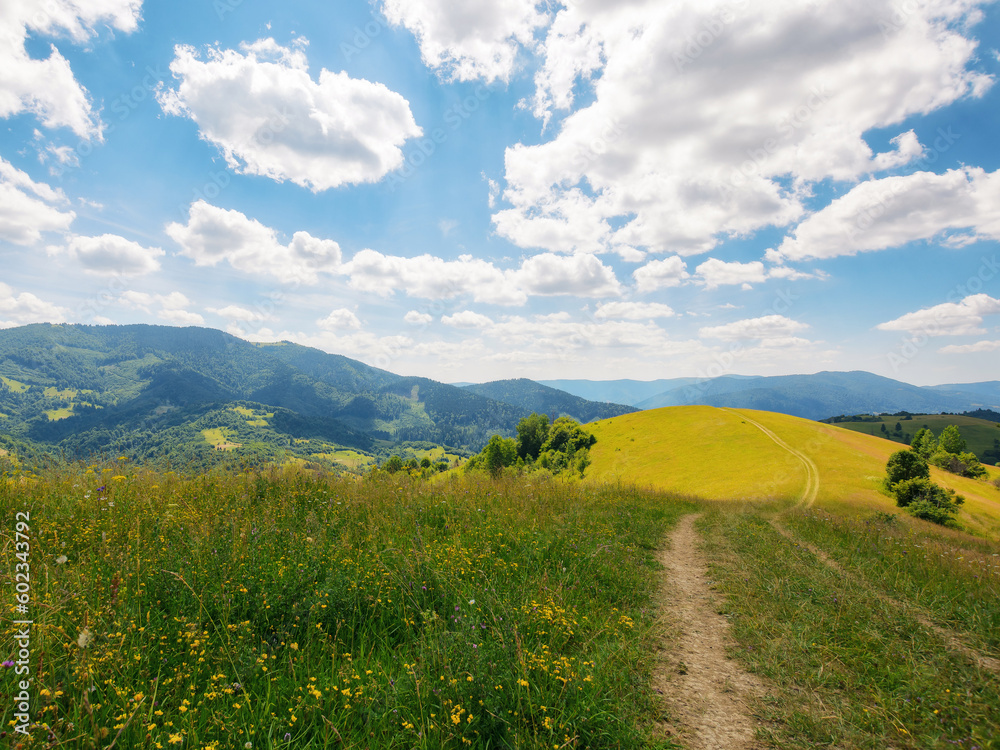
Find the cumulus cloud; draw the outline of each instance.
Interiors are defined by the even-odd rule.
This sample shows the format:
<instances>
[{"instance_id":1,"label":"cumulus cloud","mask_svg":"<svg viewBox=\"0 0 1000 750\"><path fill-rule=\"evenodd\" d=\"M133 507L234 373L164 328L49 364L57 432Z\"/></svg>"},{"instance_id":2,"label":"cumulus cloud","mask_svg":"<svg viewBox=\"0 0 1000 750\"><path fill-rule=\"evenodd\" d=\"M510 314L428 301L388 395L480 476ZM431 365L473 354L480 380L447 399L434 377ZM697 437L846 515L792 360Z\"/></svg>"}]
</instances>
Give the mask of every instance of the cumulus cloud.
<instances>
[{"instance_id":1,"label":"cumulus cloud","mask_svg":"<svg viewBox=\"0 0 1000 750\"><path fill-rule=\"evenodd\" d=\"M993 341L986 340L967 345L949 345L940 349L940 353L945 354L967 354L989 352L1000 350L1000 341Z\"/></svg>"},{"instance_id":2,"label":"cumulus cloud","mask_svg":"<svg viewBox=\"0 0 1000 750\"><path fill-rule=\"evenodd\" d=\"M855 180L867 174L912 163L925 148L902 124L912 115L929 113L964 97L981 97L994 80L970 68L978 43L967 34L982 2L968 0L916 4L900 26L885 34L879 23L894 16L894 0L748 3L638 0L627 3L568 3L559 10L540 47L541 60L531 109L542 119L567 112L549 140L536 145L515 144L506 151L504 198L510 206L494 213L498 233L521 246L560 252L612 251L622 245L650 252L689 255L710 251L722 238L747 235L765 227L785 227L800 219L811 185L824 180ZM866 132L901 127L889 150L879 155L864 141ZM591 93L585 106L576 104L579 91ZM872 71L878 71L878 86L872 86Z\"/></svg>"},{"instance_id":3,"label":"cumulus cloud","mask_svg":"<svg viewBox=\"0 0 1000 750\"><path fill-rule=\"evenodd\" d=\"M146 247L117 235L105 234L93 237L75 236L70 238L65 246L50 248L50 252L65 253L74 258L83 266L86 272L101 275L135 276L149 273L159 270L160 266L159 258L166 254L162 249L154 247Z\"/></svg>"},{"instance_id":4,"label":"cumulus cloud","mask_svg":"<svg viewBox=\"0 0 1000 750\"><path fill-rule=\"evenodd\" d=\"M157 95L165 113L188 117L197 124L202 137L220 148L230 168L246 174L262 175L278 181L288 180L316 192L343 185L375 182L404 163L401 148L407 139L422 135L405 98L381 84L322 69L316 82L310 77L303 39L288 47L281 47L271 38L240 46L240 51L209 48L203 57L191 46L178 45L170 69L179 83L175 89L165 89Z\"/></svg>"},{"instance_id":5,"label":"cumulus cloud","mask_svg":"<svg viewBox=\"0 0 1000 750\"><path fill-rule=\"evenodd\" d=\"M306 232L295 232L289 244L281 244L275 231L238 211L219 208L200 200L190 205L188 224L172 223L166 227L167 234L182 247L181 254L190 258L199 266L214 266L223 261L246 273L271 277L285 283L317 284L320 273L336 274L341 262L341 249L335 241L315 238Z\"/></svg>"},{"instance_id":6,"label":"cumulus cloud","mask_svg":"<svg viewBox=\"0 0 1000 750\"><path fill-rule=\"evenodd\" d=\"M981 326L986 315L1000 314L1000 301L985 294L977 294L966 297L958 302L947 302L904 315L894 320L879 324L876 329L886 331L902 331L913 334L932 337L981 334L986 332Z\"/></svg>"},{"instance_id":7,"label":"cumulus cloud","mask_svg":"<svg viewBox=\"0 0 1000 750\"><path fill-rule=\"evenodd\" d=\"M636 282L638 291L642 293L653 291L659 289L679 286L690 277L686 269L686 264L678 255L664 260L654 260L632 273Z\"/></svg>"},{"instance_id":8,"label":"cumulus cloud","mask_svg":"<svg viewBox=\"0 0 1000 750\"><path fill-rule=\"evenodd\" d=\"M43 3L32 0L5 0L0 9L0 117L9 117L27 112L37 117L45 128L67 127L82 138L101 140L102 125L87 91L77 80L66 58L50 43L47 57L30 56L24 44L29 37L67 37L77 44L83 44L97 36L104 26L127 34L137 29L143 0L53 0Z\"/></svg>"},{"instance_id":9,"label":"cumulus cloud","mask_svg":"<svg viewBox=\"0 0 1000 750\"><path fill-rule=\"evenodd\" d=\"M0 157L0 239L19 245L32 245L39 241L43 232L61 232L67 230L75 218L75 213L64 206L69 202L62 192L44 183L35 182L24 172Z\"/></svg>"},{"instance_id":10,"label":"cumulus cloud","mask_svg":"<svg viewBox=\"0 0 1000 750\"><path fill-rule=\"evenodd\" d=\"M810 327L806 324L796 321L781 315L769 315L756 318L739 320L728 324L718 326L701 328L699 334L704 338L711 338L727 341L735 341L758 340L764 341L773 340L786 344L790 341L802 342L793 335Z\"/></svg>"},{"instance_id":11,"label":"cumulus cloud","mask_svg":"<svg viewBox=\"0 0 1000 750\"><path fill-rule=\"evenodd\" d=\"M154 310L157 317L170 323L181 326L204 326L204 318L199 314L188 310L193 304L183 293L175 291L165 295L142 292L131 290L125 290L118 298L119 303L128 308L140 310L149 314L153 314Z\"/></svg>"},{"instance_id":12,"label":"cumulus cloud","mask_svg":"<svg viewBox=\"0 0 1000 750\"><path fill-rule=\"evenodd\" d=\"M949 230L971 230L973 236L964 235L956 244L962 246L977 238L1000 239L1000 217L996 208L1000 203L1000 171L989 173L980 168L951 169L942 174L923 172L863 182L802 222L777 250L787 259L827 258L897 247L914 241L931 239Z\"/></svg>"},{"instance_id":13,"label":"cumulus cloud","mask_svg":"<svg viewBox=\"0 0 1000 750\"><path fill-rule=\"evenodd\" d=\"M9 328L34 323L46 322L57 323L65 322L69 313L67 309L45 301L31 293L27 292L16 293L14 289L5 283L0 282L0 328Z\"/></svg>"},{"instance_id":14,"label":"cumulus cloud","mask_svg":"<svg viewBox=\"0 0 1000 750\"><path fill-rule=\"evenodd\" d=\"M353 311L346 308L342 308L331 311L328 316L317 321L317 323L322 329L331 331L352 330L359 330L363 327L361 321Z\"/></svg>"},{"instance_id":15,"label":"cumulus cloud","mask_svg":"<svg viewBox=\"0 0 1000 750\"><path fill-rule=\"evenodd\" d=\"M433 321L433 316L427 313L420 312L415 310L410 310L404 316L404 322L405 322L411 325L425 326L429 324Z\"/></svg>"},{"instance_id":16,"label":"cumulus cloud","mask_svg":"<svg viewBox=\"0 0 1000 750\"><path fill-rule=\"evenodd\" d=\"M442 323L456 328L473 329L484 329L492 326L493 322L488 316L466 310L452 315L442 317Z\"/></svg>"},{"instance_id":17,"label":"cumulus cloud","mask_svg":"<svg viewBox=\"0 0 1000 750\"><path fill-rule=\"evenodd\" d=\"M272 315L260 310L253 310L237 305L229 305L222 308L207 308L207 311L220 316L234 323L248 323L271 319Z\"/></svg>"},{"instance_id":18,"label":"cumulus cloud","mask_svg":"<svg viewBox=\"0 0 1000 750\"><path fill-rule=\"evenodd\" d=\"M591 255L573 256L563 256L552 254L541 254L526 259L517 273L517 278L520 284L527 292L537 295L571 295L583 297L599 297L620 296L622 288L611 268L605 265L596 257Z\"/></svg>"},{"instance_id":19,"label":"cumulus cloud","mask_svg":"<svg viewBox=\"0 0 1000 750\"><path fill-rule=\"evenodd\" d=\"M527 301L525 293L515 285L511 273L500 270L491 263L465 254L454 261L448 261L427 254L411 258L385 255L374 250L364 249L356 254L349 263L344 264L343 271L349 278L349 283L354 289L389 296L399 289L410 296L428 299L444 299L470 293L476 301L505 305L520 305Z\"/></svg>"},{"instance_id":20,"label":"cumulus cloud","mask_svg":"<svg viewBox=\"0 0 1000 750\"><path fill-rule=\"evenodd\" d=\"M446 79L463 81L481 79L490 82L497 80L508 81L514 70L519 47L533 47L533 31L546 22L546 17L537 11L535 0L383 0L383 10L390 23L404 26L416 36L424 63Z\"/></svg>"},{"instance_id":21,"label":"cumulus cloud","mask_svg":"<svg viewBox=\"0 0 1000 750\"><path fill-rule=\"evenodd\" d=\"M660 303L620 302L599 303L594 316L599 320L611 320L615 319L628 320L646 320L662 318L676 317L676 313L670 306Z\"/></svg>"},{"instance_id":22,"label":"cumulus cloud","mask_svg":"<svg viewBox=\"0 0 1000 750\"><path fill-rule=\"evenodd\" d=\"M748 286L753 283L763 282L768 278L767 273L762 262L756 261L747 263L733 262L725 262L711 257L696 268L696 274L707 290L713 290L723 285L739 285Z\"/></svg>"}]
</instances>

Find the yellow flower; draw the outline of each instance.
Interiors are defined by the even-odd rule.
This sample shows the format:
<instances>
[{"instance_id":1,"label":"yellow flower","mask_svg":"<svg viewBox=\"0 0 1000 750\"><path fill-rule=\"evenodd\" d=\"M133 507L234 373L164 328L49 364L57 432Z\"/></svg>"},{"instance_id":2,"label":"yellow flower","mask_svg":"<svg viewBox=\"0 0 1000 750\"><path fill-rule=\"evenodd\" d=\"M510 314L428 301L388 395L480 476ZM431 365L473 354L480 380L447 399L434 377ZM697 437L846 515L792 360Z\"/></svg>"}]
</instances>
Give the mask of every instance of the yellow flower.
<instances>
[{"instance_id":1,"label":"yellow flower","mask_svg":"<svg viewBox=\"0 0 1000 750\"><path fill-rule=\"evenodd\" d=\"M183 737L181 733L176 734L172 734L169 736L168 743L171 744L183 744Z\"/></svg>"}]
</instances>

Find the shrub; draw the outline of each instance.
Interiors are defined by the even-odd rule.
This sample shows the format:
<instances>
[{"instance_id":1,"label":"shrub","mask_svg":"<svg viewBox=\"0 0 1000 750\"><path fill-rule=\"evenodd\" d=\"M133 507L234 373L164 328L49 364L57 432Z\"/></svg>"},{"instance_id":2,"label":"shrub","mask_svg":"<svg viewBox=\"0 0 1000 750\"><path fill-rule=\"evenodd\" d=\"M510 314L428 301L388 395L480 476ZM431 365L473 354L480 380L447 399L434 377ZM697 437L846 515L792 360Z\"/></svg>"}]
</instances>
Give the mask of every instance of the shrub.
<instances>
[{"instance_id":1,"label":"shrub","mask_svg":"<svg viewBox=\"0 0 1000 750\"><path fill-rule=\"evenodd\" d=\"M956 494L954 490L940 487L926 478L912 478L893 484L893 491L898 506L906 508L908 512L916 517L942 524L952 519L957 512L958 506L964 503L964 498Z\"/></svg>"},{"instance_id":2,"label":"shrub","mask_svg":"<svg viewBox=\"0 0 1000 750\"><path fill-rule=\"evenodd\" d=\"M982 478L988 475L986 470L974 453L966 452L957 454L939 451L930 458L930 463L940 468L955 474L970 478Z\"/></svg>"}]
</instances>

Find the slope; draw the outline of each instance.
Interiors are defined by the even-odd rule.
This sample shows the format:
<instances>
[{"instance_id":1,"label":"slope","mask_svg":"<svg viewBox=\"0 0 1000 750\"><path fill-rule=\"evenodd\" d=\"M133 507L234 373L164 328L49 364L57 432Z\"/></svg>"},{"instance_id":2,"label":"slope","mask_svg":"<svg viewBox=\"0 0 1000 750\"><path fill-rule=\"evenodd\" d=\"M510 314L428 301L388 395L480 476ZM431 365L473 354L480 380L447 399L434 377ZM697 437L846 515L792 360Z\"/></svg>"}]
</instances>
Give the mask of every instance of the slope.
<instances>
[{"instance_id":1,"label":"slope","mask_svg":"<svg viewBox=\"0 0 1000 750\"><path fill-rule=\"evenodd\" d=\"M591 449L592 464L587 471L588 481L643 485L718 500L763 500L773 498L800 500L816 480L815 505L851 514L875 508L896 513L894 501L878 491L887 459L901 446L894 442L782 414L691 406L645 411L587 425L598 441ZM965 495L966 501L958 520L964 528L981 535L1000 537L1000 490L990 484L966 479L933 469L932 479ZM808 462L814 464L817 477L812 477ZM998 471L992 470L992 478L1000 476ZM776 443L765 429L780 440Z\"/></svg>"}]
</instances>

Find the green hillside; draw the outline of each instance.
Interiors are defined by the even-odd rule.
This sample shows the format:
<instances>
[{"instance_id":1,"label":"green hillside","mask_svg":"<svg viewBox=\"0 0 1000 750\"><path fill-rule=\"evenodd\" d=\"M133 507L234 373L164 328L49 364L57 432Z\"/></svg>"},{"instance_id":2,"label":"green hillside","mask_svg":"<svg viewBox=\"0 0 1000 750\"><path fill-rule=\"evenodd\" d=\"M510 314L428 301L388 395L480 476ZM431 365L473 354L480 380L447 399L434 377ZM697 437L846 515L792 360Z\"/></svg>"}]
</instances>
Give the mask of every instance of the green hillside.
<instances>
[{"instance_id":1,"label":"green hillside","mask_svg":"<svg viewBox=\"0 0 1000 750\"><path fill-rule=\"evenodd\" d=\"M923 428L931 429L937 439L948 425L957 426L970 451L976 454L983 463L996 464L1000 463L1000 422L985 419L967 415L935 414L924 415L914 414L912 415L880 415L876 416L838 417L827 421L841 427L877 437L881 437L908 445L917 431Z\"/></svg>"},{"instance_id":2,"label":"green hillside","mask_svg":"<svg viewBox=\"0 0 1000 750\"><path fill-rule=\"evenodd\" d=\"M70 457L124 455L139 461L158 458L202 468L223 460L216 452L227 452L226 461L281 456L323 463L347 449L355 466L359 450L369 463L392 452L407 455L407 443L443 445L463 454L478 450L493 433L512 434L519 417L527 415L516 407L429 379L401 377L347 358L288 343L255 345L216 330L159 326L91 326L43 324L0 330L0 434L42 451ZM206 442L203 431L225 431L226 441ZM232 409L248 409L254 417L240 420Z\"/></svg>"},{"instance_id":3,"label":"green hillside","mask_svg":"<svg viewBox=\"0 0 1000 750\"><path fill-rule=\"evenodd\" d=\"M706 407L675 407L630 414L586 426L596 437L587 474L588 481L599 483L633 484L715 500L741 500L798 499L812 491L814 506L850 513L897 510L894 501L879 491L888 457L900 447L897 443L834 426L776 413ZM990 483L963 478L932 468L933 481L956 490L967 499L957 520L964 528L981 535L1000 537L1000 490ZM1000 477L1000 470L990 468L992 478Z\"/></svg>"}]
</instances>

